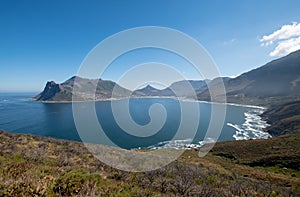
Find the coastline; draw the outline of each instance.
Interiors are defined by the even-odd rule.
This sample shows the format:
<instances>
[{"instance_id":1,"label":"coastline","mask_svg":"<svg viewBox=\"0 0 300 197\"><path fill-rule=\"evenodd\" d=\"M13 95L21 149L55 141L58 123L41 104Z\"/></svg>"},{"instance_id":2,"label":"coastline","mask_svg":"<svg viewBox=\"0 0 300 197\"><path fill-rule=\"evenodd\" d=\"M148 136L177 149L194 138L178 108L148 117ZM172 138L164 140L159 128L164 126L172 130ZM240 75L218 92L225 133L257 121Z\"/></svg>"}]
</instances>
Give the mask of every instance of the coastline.
<instances>
[{"instance_id":1,"label":"coastline","mask_svg":"<svg viewBox=\"0 0 300 197\"><path fill-rule=\"evenodd\" d=\"M261 109L266 110L267 108L262 106L252 105L243 104L233 103L226 102L226 103L217 102L207 101L201 100L191 99L184 97L165 96L142 96L138 97L131 97L113 98L100 99L92 100L74 101L63 100L61 101L39 101L32 98L32 101L36 102L47 103L75 103L94 102L111 101L115 101L129 99L137 99L141 98L145 99L150 98L148 99L154 98L159 99L157 98L167 99L165 98L174 99L178 99L184 102L193 102L206 103L219 104L235 106L239 106L244 107Z\"/></svg>"},{"instance_id":2,"label":"coastline","mask_svg":"<svg viewBox=\"0 0 300 197\"><path fill-rule=\"evenodd\" d=\"M240 125L235 125L229 122L225 122L226 125L235 129L235 133L233 137L236 141L241 140L264 139L273 137L268 132L264 130L270 125L266 121L262 119L261 114L265 112L266 108L261 106L248 105L233 103L222 103L198 100L181 97L167 96L144 96L142 97L134 97L118 98L100 99L96 100L78 101L36 101L39 102L52 104L59 103L81 103L88 102L86 103L95 102L105 102L121 100L132 99L174 99L179 100L182 102L192 102L212 104L223 105L235 106L248 108L246 113L244 122ZM177 143L180 141L185 141L185 138L175 143L172 141L166 142L164 147L168 147L179 149L199 148L208 143L207 142L201 141L192 144L190 143L187 144L183 143ZM259 127L253 122L259 120ZM252 111L260 111L254 113ZM143 149L147 149L147 147L143 147ZM177 146L172 147L172 144ZM249 116L249 111L250 113L251 116ZM155 147L158 148L160 147Z\"/></svg>"}]
</instances>

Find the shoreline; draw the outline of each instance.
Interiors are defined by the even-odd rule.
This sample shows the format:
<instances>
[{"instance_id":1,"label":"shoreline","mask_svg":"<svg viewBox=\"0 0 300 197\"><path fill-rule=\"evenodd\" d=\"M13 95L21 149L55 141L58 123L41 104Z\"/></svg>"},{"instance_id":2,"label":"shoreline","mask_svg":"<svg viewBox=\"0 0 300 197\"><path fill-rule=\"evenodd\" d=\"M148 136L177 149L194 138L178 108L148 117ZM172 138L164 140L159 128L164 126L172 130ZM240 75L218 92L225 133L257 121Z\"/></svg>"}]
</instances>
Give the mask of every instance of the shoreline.
<instances>
[{"instance_id":1,"label":"shoreline","mask_svg":"<svg viewBox=\"0 0 300 197\"><path fill-rule=\"evenodd\" d=\"M236 133L241 131L233 126L228 125L228 122L227 125L236 129L235 133L232 137L234 138L229 140L215 141L205 141L205 139L195 142L192 143L193 139L179 139L166 141L162 141L156 144L149 146L126 149L124 150L152 150L163 149L186 150L198 150L202 147L207 144L214 143L222 142L237 141L247 141L257 139L268 139L264 137L259 137L259 136L251 138L242 138L244 139L233 137L238 134ZM21 133L6 131L3 132L7 132L13 134L19 134L30 135L40 137L53 138L53 139L70 141L75 142L85 143L92 144L96 144L100 145L107 146L107 145L97 143L87 142L82 142L80 138L80 140L74 140L63 138L52 137L41 135L26 133ZM249 118L246 117L242 125L234 125L236 126L243 130L245 128L242 128L246 123L253 121L253 117L249 119ZM258 132L259 133L263 132L271 136L267 137L270 138L274 137L270 134L270 133L263 130L259 131L255 131ZM260 117L260 114L255 114L255 117ZM248 123L247 126L251 128L253 126L252 124L248 125ZM250 108L248 110L254 110L257 108ZM188 140L192 142L186 143L184 142ZM246 130L242 132L244 132L248 133ZM0 134L2 130L0 129ZM265 126L262 128L266 128ZM116 146L111 146L114 147Z\"/></svg>"},{"instance_id":2,"label":"shoreline","mask_svg":"<svg viewBox=\"0 0 300 197\"><path fill-rule=\"evenodd\" d=\"M235 106L245 107L249 108L246 110L253 110L257 109L266 110L266 108L264 107L259 106L247 105L232 103L221 103L206 101L204 101L192 99L180 97L164 96L166 97L154 96L147 96L143 97L135 97L117 98L101 99L97 100L77 101L37 101L32 98L31 101L48 104L47 103L51 104L60 103L64 104L73 103L88 103L92 102L115 101L119 100L136 99L169 99L178 100L181 102L193 102L200 103L228 105ZM267 126L265 126L262 131L266 133L266 134L270 134L270 133L264 130ZM195 143L198 145L202 144L200 140L199 142ZM251 140L256 138L250 138L248 139L242 139L245 140ZM231 139L234 141L238 141L240 139L236 139L233 137L235 139ZM187 144L188 146L192 145L196 145L194 143L192 144ZM68 139L56 138L54 139L59 139L66 140ZM261 112L260 114L255 115L261 117ZM247 122L245 118L245 121L242 123L244 124ZM142 147L144 148L142 149L146 148L148 147ZM75 140L70 140L73 141L77 141ZM15 132L11 132L9 133L13 133ZM226 124L229 126L231 125ZM176 147L172 147L175 148L176 150ZM273 137L272 134L271 137ZM258 139L260 139L259 136ZM241 126L243 125L238 125ZM36 135L39 136L41 135Z\"/></svg>"},{"instance_id":3,"label":"shoreline","mask_svg":"<svg viewBox=\"0 0 300 197\"><path fill-rule=\"evenodd\" d=\"M180 100L184 102L194 102L205 103L218 104L235 106L239 106L244 107L261 109L266 110L267 108L262 106L252 105L243 104L233 103L225 102L227 103L216 102L200 100L191 99L183 97L162 96L161 96L145 96L141 97L131 97L115 98L99 99L93 100L75 101L38 101L34 99L31 100L35 102L46 103L54 104L57 103L75 103L94 102L112 101L116 101L128 99L137 99L141 98L145 99L150 98L148 99L154 98L158 99L160 98L165 99L167 98L172 99L176 99Z\"/></svg>"}]
</instances>

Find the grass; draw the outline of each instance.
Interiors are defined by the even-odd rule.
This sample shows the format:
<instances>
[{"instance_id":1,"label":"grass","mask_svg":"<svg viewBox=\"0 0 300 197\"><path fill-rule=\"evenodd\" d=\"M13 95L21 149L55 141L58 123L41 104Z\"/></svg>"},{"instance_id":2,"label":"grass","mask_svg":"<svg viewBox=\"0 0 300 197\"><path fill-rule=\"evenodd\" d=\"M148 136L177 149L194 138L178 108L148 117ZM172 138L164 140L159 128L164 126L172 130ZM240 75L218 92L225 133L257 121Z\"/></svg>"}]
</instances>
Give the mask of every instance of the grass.
<instances>
[{"instance_id":1,"label":"grass","mask_svg":"<svg viewBox=\"0 0 300 197\"><path fill-rule=\"evenodd\" d=\"M299 170L296 166L290 164L299 159L299 136L276 138L268 140L235 141L217 144L209 154L202 158L198 156L199 151L186 151L179 159L165 167L154 171L141 173L132 173L116 170L102 163L93 157L81 143L27 135L0 132L0 196L130 196L217 196L293 196L300 195L300 183ZM262 161L266 158L270 159L275 158L273 162L263 165ZM282 154L286 156L283 163L276 159L276 155L281 158ZM275 147L281 145L281 150ZM269 154L262 154L265 150Z\"/></svg>"}]
</instances>

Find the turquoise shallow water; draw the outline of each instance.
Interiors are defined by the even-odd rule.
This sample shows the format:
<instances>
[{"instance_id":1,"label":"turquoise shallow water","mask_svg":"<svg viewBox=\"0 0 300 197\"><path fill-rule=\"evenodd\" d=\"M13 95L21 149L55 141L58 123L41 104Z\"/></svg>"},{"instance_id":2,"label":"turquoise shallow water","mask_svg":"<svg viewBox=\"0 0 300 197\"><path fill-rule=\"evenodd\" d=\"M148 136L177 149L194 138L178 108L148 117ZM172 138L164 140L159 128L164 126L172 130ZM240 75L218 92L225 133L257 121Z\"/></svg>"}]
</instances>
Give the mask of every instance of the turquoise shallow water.
<instances>
[{"instance_id":1,"label":"turquoise shallow water","mask_svg":"<svg viewBox=\"0 0 300 197\"><path fill-rule=\"evenodd\" d=\"M204 143L203 140L210 120L211 110L211 106L217 104L196 102L197 106L200 110L200 115L199 124L195 136L191 134L188 125L183 133L175 138L174 137L180 124L181 114L180 102L176 99L168 98L135 98L130 100L102 101L96 102L95 106L98 119L101 126L109 140L118 146L126 149L143 148L150 148L154 149L167 147L180 148L194 146L200 146ZM72 103L43 103L32 101L32 97L35 93L0 93L0 129L15 133L26 133L43 136L47 136L62 139L81 141L80 137L75 126L72 110ZM261 130L267 125L258 116L262 111L262 109L242 106L227 105L227 109L225 121L218 141L235 140L255 138L266 138L270 136ZM113 115L111 106L112 102L119 106L129 103L129 110L132 120L139 125L147 125L151 120L149 113L150 107L154 104L159 104L164 107L166 115L166 120L163 125L158 126L159 130L154 134L149 136L143 137L133 135L124 131L122 126L118 125ZM95 143L107 144L106 142L92 137L88 141ZM82 107L84 113L86 103L76 103ZM155 115L159 121L161 113L159 110ZM93 133L93 127L87 126L87 130ZM152 132L146 129L138 132ZM192 101L184 101L188 103Z\"/></svg>"}]
</instances>

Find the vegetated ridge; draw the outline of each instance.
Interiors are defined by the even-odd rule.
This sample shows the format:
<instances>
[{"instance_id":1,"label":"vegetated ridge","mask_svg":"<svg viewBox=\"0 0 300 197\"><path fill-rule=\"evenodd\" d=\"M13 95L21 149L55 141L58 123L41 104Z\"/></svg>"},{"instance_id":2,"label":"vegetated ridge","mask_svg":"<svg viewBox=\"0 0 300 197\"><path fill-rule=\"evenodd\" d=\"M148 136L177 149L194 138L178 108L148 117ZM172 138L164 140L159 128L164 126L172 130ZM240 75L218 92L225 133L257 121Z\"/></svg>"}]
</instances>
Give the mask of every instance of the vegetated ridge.
<instances>
[{"instance_id":1,"label":"vegetated ridge","mask_svg":"<svg viewBox=\"0 0 300 197\"><path fill-rule=\"evenodd\" d=\"M222 196L300 196L300 173L298 164L299 160L300 149L297 137L281 137L265 140L233 141L217 143L209 154L204 157L199 157L199 152L193 150L185 152L180 158L168 165L157 170L137 173L131 172L126 172L112 168L95 158L86 148L83 143L29 135L0 132L0 196ZM112 159L115 155L111 151L111 155ZM100 150L102 145L97 145Z\"/></svg>"}]
</instances>

